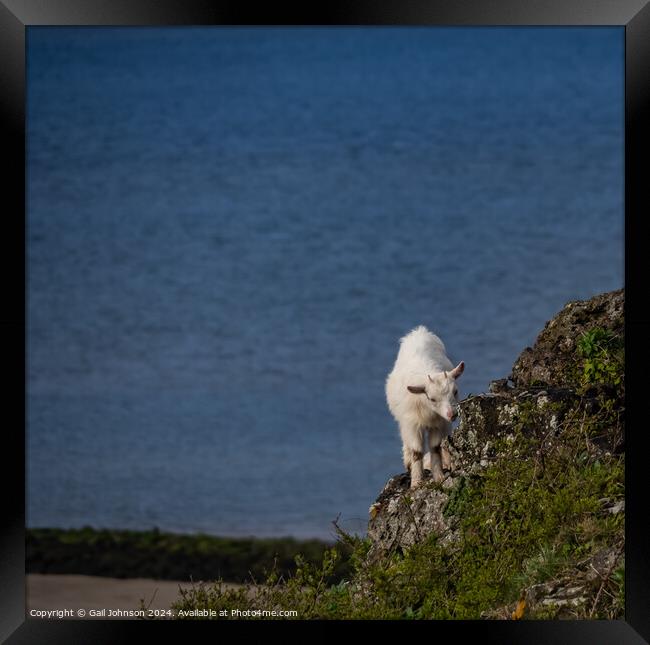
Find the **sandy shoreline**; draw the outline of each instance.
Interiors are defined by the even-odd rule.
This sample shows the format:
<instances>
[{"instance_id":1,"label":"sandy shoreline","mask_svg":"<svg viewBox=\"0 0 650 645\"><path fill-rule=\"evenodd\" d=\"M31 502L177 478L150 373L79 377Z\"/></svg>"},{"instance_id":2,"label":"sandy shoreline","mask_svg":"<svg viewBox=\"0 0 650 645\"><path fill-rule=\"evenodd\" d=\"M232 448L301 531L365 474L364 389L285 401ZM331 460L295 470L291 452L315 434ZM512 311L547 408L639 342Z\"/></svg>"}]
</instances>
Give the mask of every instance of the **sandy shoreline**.
<instances>
[{"instance_id":1,"label":"sandy shoreline","mask_svg":"<svg viewBox=\"0 0 650 645\"><path fill-rule=\"evenodd\" d=\"M78 609L85 611L84 619L109 619L108 610L112 609L131 610L141 610L141 598L146 607L156 610L169 609L172 603L180 598L179 588L191 588L193 583L189 581L176 581L145 579L121 579L82 575L28 574L26 578L26 610L28 619L32 610L41 611L67 609L73 611L71 618L79 620ZM106 609L106 616L90 616L89 611ZM234 587L240 586L235 584L227 584Z\"/></svg>"}]
</instances>

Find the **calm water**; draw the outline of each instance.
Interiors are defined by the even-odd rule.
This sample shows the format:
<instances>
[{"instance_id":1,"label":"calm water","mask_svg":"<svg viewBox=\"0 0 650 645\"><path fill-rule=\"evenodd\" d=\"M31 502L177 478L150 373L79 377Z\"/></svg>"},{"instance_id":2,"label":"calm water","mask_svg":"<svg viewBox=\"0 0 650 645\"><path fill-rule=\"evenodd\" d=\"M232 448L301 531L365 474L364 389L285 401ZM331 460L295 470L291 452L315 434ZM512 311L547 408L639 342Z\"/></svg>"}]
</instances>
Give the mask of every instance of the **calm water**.
<instances>
[{"instance_id":1,"label":"calm water","mask_svg":"<svg viewBox=\"0 0 650 645\"><path fill-rule=\"evenodd\" d=\"M399 438L384 401L384 380L395 358L398 338L420 323L441 335L453 360L466 360L461 393L485 391L489 381L506 375L519 352L566 302L623 285L623 29L28 29L28 525L148 528L228 534L331 536L330 523L340 512L344 528L363 530L369 506L388 477L401 471Z\"/></svg>"}]
</instances>

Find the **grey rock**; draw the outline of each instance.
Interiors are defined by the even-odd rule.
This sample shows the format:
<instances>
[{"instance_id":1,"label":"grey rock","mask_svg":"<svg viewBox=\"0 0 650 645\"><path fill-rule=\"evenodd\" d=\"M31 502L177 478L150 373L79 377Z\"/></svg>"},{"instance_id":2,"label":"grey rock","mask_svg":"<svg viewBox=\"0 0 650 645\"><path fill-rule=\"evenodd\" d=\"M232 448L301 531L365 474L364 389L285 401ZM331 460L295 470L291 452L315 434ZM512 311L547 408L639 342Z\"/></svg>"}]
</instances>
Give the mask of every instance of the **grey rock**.
<instances>
[{"instance_id":1,"label":"grey rock","mask_svg":"<svg viewBox=\"0 0 650 645\"><path fill-rule=\"evenodd\" d=\"M444 508L448 499L448 491L454 482L454 477L449 476L440 484L433 483L429 470L425 470L423 484L416 489L410 490L410 477L408 473L397 475L389 480L371 508L371 517L368 527L368 536L372 542L370 557L378 557L398 549L404 549L424 540L433 533L439 536L443 543L449 543L457 539L452 524L444 514Z\"/></svg>"}]
</instances>

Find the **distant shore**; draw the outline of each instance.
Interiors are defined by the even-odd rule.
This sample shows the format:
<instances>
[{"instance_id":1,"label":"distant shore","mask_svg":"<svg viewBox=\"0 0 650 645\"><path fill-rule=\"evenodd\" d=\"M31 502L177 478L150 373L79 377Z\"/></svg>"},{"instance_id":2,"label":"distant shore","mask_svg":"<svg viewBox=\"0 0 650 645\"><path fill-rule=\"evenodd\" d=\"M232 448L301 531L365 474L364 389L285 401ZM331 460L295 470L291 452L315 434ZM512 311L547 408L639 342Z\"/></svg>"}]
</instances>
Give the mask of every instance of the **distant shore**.
<instances>
[{"instance_id":1,"label":"distant shore","mask_svg":"<svg viewBox=\"0 0 650 645\"><path fill-rule=\"evenodd\" d=\"M26 529L26 573L31 574L98 576L117 579L139 579L173 581L206 580L223 580L233 584L264 580L271 571L286 577L296 571L295 558L299 554L306 562L320 564L323 554L332 544L317 539L299 540L291 537L281 538L239 538L221 537L202 534L188 535L162 532L157 529L143 531L85 528L78 529L32 528ZM345 572L342 568L337 574L341 578Z\"/></svg>"}]
</instances>

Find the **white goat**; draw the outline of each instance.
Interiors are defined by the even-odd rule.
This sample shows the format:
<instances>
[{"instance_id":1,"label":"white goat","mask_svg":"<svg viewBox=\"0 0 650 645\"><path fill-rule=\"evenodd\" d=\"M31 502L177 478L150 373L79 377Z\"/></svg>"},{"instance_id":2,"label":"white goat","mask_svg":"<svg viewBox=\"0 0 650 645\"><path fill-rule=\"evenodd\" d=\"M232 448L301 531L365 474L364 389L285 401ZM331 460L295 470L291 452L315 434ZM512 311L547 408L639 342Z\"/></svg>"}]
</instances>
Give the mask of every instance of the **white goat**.
<instances>
[{"instance_id":1,"label":"white goat","mask_svg":"<svg viewBox=\"0 0 650 645\"><path fill-rule=\"evenodd\" d=\"M421 484L423 473L423 461L427 440L430 458L430 468L434 481L439 482L443 479L443 467L448 470L451 466L449 452L441 448L441 441L452 433L452 422L457 417L458 405L458 391L455 380L464 372L464 361L454 367L447 356L444 343L424 326L419 326L400 340L400 347L395 364L386 381L386 395L389 408L398 423L403 446L403 462L411 474L411 489Z\"/></svg>"}]
</instances>

